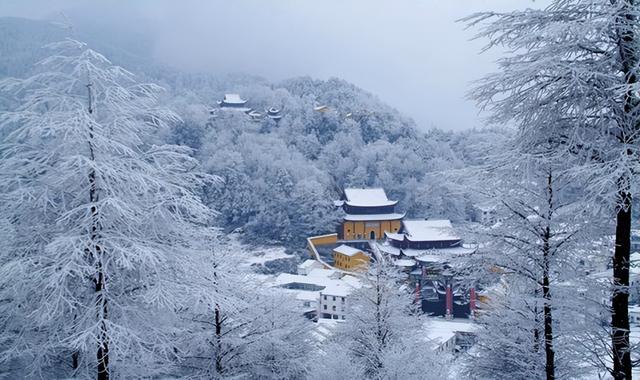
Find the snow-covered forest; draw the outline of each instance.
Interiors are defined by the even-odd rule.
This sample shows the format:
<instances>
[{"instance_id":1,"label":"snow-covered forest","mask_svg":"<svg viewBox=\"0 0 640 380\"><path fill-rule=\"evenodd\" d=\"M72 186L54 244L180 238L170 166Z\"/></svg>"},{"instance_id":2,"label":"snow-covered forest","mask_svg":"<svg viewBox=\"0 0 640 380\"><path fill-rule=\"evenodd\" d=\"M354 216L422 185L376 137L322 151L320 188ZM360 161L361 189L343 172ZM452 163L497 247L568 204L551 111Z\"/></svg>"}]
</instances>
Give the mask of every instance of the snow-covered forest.
<instances>
[{"instance_id":1,"label":"snow-covered forest","mask_svg":"<svg viewBox=\"0 0 640 380\"><path fill-rule=\"evenodd\" d=\"M159 62L144 38L111 38L108 32L89 33L69 22L0 17L0 379L38 378L285 379L632 379L636 374L640 336L640 223L636 199L640 121L640 3L634 0L555 0L534 9L471 13L454 23L499 56L496 69L468 85L468 96L482 113L477 123L454 131L421 125L374 94L343 79L292 75L289 79L271 80L249 73L216 73L185 70Z\"/></svg>"}]
</instances>

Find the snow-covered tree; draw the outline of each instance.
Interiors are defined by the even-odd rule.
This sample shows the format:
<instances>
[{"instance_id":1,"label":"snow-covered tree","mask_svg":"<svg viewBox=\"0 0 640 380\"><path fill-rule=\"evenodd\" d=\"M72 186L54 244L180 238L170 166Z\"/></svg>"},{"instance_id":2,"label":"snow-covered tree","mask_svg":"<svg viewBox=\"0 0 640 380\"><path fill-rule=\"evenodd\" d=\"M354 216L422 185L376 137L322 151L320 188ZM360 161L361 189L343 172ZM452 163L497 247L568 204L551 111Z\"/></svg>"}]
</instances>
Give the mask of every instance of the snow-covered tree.
<instances>
[{"instance_id":1,"label":"snow-covered tree","mask_svg":"<svg viewBox=\"0 0 640 380\"><path fill-rule=\"evenodd\" d=\"M292 300L284 295L261 289L261 284L258 280L235 265L238 254L232 252L222 253L218 252L210 274L210 291L207 295L199 296L182 314L182 322L186 327L186 333L181 335L177 345L180 357L184 359L181 363L181 373L186 375L220 379L231 378L268 379L299 379L305 374L306 356L309 350L307 333L311 323L299 313Z\"/></svg>"},{"instance_id":2,"label":"snow-covered tree","mask_svg":"<svg viewBox=\"0 0 640 380\"><path fill-rule=\"evenodd\" d=\"M179 119L175 114L156 105L161 88L152 84L137 83L132 73L111 64L105 57L73 39L47 46L53 54L37 64L35 74L25 79L8 79L1 82L0 91L16 98L19 107L0 114L0 126L6 132L0 146L0 209L12 228L10 247L0 250L0 367L11 369L10 377L30 375L47 377L96 376L100 379L128 376L138 377L164 374L173 363L171 324L186 292L198 292L199 262L208 255L195 245L210 233L203 227L210 221L211 211L202 204L196 193L209 178L193 170L199 166L184 147L149 145L156 133ZM3 228L1 240L7 239L7 230Z\"/></svg>"},{"instance_id":3,"label":"snow-covered tree","mask_svg":"<svg viewBox=\"0 0 640 380\"><path fill-rule=\"evenodd\" d=\"M329 341L322 345L321 352L315 360L330 363L337 361L336 356L347 355L341 359L350 361L354 367L348 372L351 376L360 372L364 379L436 379L443 378L443 370L436 361L430 345L425 336L424 321L413 307L413 297L409 289L402 282L397 268L385 260L376 263L366 272L362 274L363 286L350 294L347 321L339 325ZM311 369L323 370L323 366L316 366Z\"/></svg>"},{"instance_id":4,"label":"snow-covered tree","mask_svg":"<svg viewBox=\"0 0 640 380\"><path fill-rule=\"evenodd\" d=\"M635 190L638 161L638 132L640 128L640 98L638 70L640 63L640 3L636 0L555 0L544 10L529 10L504 13L480 13L467 19L470 25L482 25L479 36L490 39L487 49L496 46L506 47L511 54L499 61L501 72L487 77L472 95L493 112L493 121L500 123L516 122L519 129L518 141L525 150L551 143L555 145L555 150L584 163L575 170L579 175L590 179L590 189L595 196L602 196L616 218L616 235L613 261L611 335L614 357L611 373L616 379L631 378L632 366L629 347L628 293L632 196Z\"/></svg>"},{"instance_id":5,"label":"snow-covered tree","mask_svg":"<svg viewBox=\"0 0 640 380\"><path fill-rule=\"evenodd\" d=\"M561 165L548 158L520 153L516 158L509 153L505 162L499 162L482 172L481 179L484 189L478 188L501 209L501 221L482 230L483 237L479 254L469 260L478 262L471 266L483 271L492 270L495 274L478 273L475 278L483 278L485 287L493 290L488 293L489 300L479 318L482 327L478 344L468 365L468 371L484 378L562 378L575 375L586 367L578 358L587 359L584 351L576 352L575 340L600 327L585 315L583 321L574 317L584 310L586 289L595 292L584 277L587 272L605 269L603 261L598 255L593 241L595 228L586 222L594 216L586 203L578 201L574 189L580 185L572 181ZM601 306L596 308L596 313L606 310ZM578 323L583 330L573 328Z\"/></svg>"}]
</instances>

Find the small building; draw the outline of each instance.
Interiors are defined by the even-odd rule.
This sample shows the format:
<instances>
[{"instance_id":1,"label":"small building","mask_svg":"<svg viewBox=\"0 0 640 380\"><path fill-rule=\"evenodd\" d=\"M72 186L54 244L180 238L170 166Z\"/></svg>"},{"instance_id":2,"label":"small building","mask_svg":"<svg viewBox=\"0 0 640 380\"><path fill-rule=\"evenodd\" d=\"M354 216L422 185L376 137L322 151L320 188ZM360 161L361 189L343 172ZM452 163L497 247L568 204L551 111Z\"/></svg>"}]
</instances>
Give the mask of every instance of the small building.
<instances>
[{"instance_id":1,"label":"small building","mask_svg":"<svg viewBox=\"0 0 640 380\"><path fill-rule=\"evenodd\" d=\"M478 204L474 206L475 214L475 221L480 223L485 226L492 226L498 222L498 217L497 206L493 204L485 203L487 204Z\"/></svg>"},{"instance_id":2,"label":"small building","mask_svg":"<svg viewBox=\"0 0 640 380\"><path fill-rule=\"evenodd\" d=\"M251 108L246 106L247 100L242 99L239 94L225 94L224 99L217 102L221 109L228 110L233 110L247 113L251 112Z\"/></svg>"},{"instance_id":3,"label":"small building","mask_svg":"<svg viewBox=\"0 0 640 380\"><path fill-rule=\"evenodd\" d=\"M311 259L309 259L298 265L297 269L297 273L300 275L307 276L315 269L323 269L323 265L317 260Z\"/></svg>"},{"instance_id":4,"label":"small building","mask_svg":"<svg viewBox=\"0 0 640 380\"><path fill-rule=\"evenodd\" d=\"M347 271L352 271L367 269L371 258L361 250L343 244L333 249L334 266L339 269Z\"/></svg>"},{"instance_id":5,"label":"small building","mask_svg":"<svg viewBox=\"0 0 640 380\"><path fill-rule=\"evenodd\" d=\"M380 240L384 238L386 232L396 233L400 228L404 214L396 213L395 208L398 202L389 200L384 190L380 188L370 188L366 189L350 188L346 188L342 199L335 202L336 206L342 208L346 214L340 227L338 232L341 239L346 240Z\"/></svg>"},{"instance_id":6,"label":"small building","mask_svg":"<svg viewBox=\"0 0 640 380\"><path fill-rule=\"evenodd\" d=\"M248 114L252 121L256 121L257 122L262 120L264 116L260 113L256 111L249 111Z\"/></svg>"},{"instance_id":7,"label":"small building","mask_svg":"<svg viewBox=\"0 0 640 380\"><path fill-rule=\"evenodd\" d=\"M344 320L346 319L347 311L347 298L350 292L350 291L347 287L329 286L321 291L319 301L318 317L323 319Z\"/></svg>"},{"instance_id":8,"label":"small building","mask_svg":"<svg viewBox=\"0 0 640 380\"><path fill-rule=\"evenodd\" d=\"M281 111L280 109L276 109L275 107L268 108L270 109L265 110L267 117L277 122L278 121L282 118Z\"/></svg>"},{"instance_id":9,"label":"small building","mask_svg":"<svg viewBox=\"0 0 640 380\"><path fill-rule=\"evenodd\" d=\"M424 330L427 341L431 344L434 351L440 353L448 353L452 354L467 351L475 343L478 325L467 320L443 320L439 318L429 318L424 326Z\"/></svg>"},{"instance_id":10,"label":"small building","mask_svg":"<svg viewBox=\"0 0 640 380\"><path fill-rule=\"evenodd\" d=\"M323 318L344 320L346 308L342 307L351 291L362 286L360 280L356 277L337 270L319 268L307 262L300 265L303 271L308 270L307 274L299 274L281 273L271 282L271 286L279 288L284 292L293 296L298 302L297 308L306 316L310 318ZM327 315L322 315L321 310L325 311Z\"/></svg>"}]
</instances>

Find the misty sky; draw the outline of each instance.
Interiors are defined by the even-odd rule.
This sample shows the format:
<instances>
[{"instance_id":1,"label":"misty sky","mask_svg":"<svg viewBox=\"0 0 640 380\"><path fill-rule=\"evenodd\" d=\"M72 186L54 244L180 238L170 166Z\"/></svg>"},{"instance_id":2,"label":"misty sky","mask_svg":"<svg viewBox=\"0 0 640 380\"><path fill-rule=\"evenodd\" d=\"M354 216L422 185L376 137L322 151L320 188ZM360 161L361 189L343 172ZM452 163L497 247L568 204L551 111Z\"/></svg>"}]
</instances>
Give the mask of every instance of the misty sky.
<instances>
[{"instance_id":1,"label":"misty sky","mask_svg":"<svg viewBox=\"0 0 640 380\"><path fill-rule=\"evenodd\" d=\"M435 127L458 130L481 126L482 122L474 103L464 99L471 82L494 69L498 53L479 54L483 41L470 41L474 34L455 20L479 10L510 10L544 6L549 0L403 0L242 0L224 1L172 0L105 1L101 2L71 0L1 0L0 16L18 16L38 19L45 18L60 20L61 11L79 28L93 28L123 38L130 34L145 35L158 61L186 70L219 73L241 72L263 76L271 80L303 75L324 79L334 76L343 78L373 93L415 120L421 128Z\"/></svg>"}]
</instances>

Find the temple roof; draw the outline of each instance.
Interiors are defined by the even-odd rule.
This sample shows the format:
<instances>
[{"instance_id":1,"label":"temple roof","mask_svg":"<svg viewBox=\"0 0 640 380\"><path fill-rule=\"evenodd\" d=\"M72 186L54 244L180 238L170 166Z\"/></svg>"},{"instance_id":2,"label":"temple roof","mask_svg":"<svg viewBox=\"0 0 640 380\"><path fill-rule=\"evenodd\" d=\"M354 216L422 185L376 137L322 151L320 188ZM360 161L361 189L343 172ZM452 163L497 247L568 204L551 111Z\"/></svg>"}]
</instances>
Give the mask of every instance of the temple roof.
<instances>
[{"instance_id":1,"label":"temple roof","mask_svg":"<svg viewBox=\"0 0 640 380\"><path fill-rule=\"evenodd\" d=\"M408 240L414 242L437 241L447 241L460 240L461 238L456 234L450 221L448 220L403 220L403 231L407 239Z\"/></svg>"},{"instance_id":2,"label":"temple roof","mask_svg":"<svg viewBox=\"0 0 640 380\"><path fill-rule=\"evenodd\" d=\"M392 240L399 241L404 241L404 239L405 235L401 233L393 233L386 231L385 232L386 237Z\"/></svg>"},{"instance_id":3,"label":"temple roof","mask_svg":"<svg viewBox=\"0 0 640 380\"><path fill-rule=\"evenodd\" d=\"M224 99L220 102L218 103L231 104L241 105L246 104L247 100L242 99L239 94L225 94Z\"/></svg>"},{"instance_id":4,"label":"temple roof","mask_svg":"<svg viewBox=\"0 0 640 380\"><path fill-rule=\"evenodd\" d=\"M392 213L390 214L349 214L345 215L344 220L347 221L382 221L399 220L404 218L405 214Z\"/></svg>"},{"instance_id":5,"label":"temple roof","mask_svg":"<svg viewBox=\"0 0 640 380\"><path fill-rule=\"evenodd\" d=\"M392 206L397 204L397 201L392 201L387 198L385 191L381 188L357 189L359 188L346 188L344 191L347 205L357 207L377 207Z\"/></svg>"}]
</instances>

